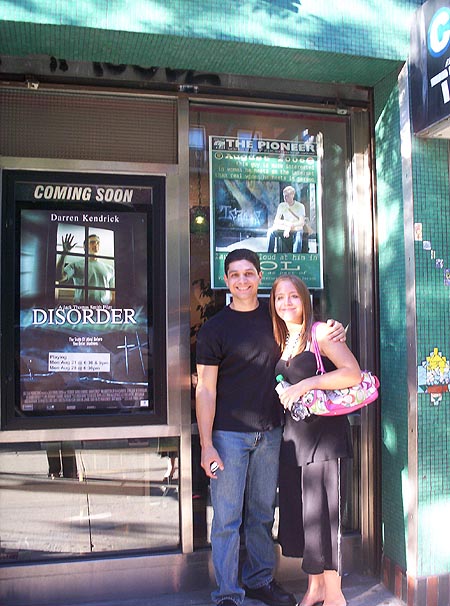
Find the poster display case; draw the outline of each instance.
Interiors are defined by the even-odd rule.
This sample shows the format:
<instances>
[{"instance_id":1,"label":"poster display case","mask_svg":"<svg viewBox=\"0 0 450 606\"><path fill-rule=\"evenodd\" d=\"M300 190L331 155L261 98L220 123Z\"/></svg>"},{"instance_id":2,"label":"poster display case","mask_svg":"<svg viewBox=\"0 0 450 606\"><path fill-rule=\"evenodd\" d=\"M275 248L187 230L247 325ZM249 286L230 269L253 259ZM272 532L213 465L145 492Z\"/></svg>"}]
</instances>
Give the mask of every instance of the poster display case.
<instances>
[{"instance_id":1,"label":"poster display case","mask_svg":"<svg viewBox=\"0 0 450 606\"><path fill-rule=\"evenodd\" d=\"M2 380L6 396L2 404L2 428L65 425L101 424L107 422L132 423L161 422L165 415L164 354L165 350L164 333L164 260L162 236L164 232L164 194L163 179L65 173L25 173L5 171L3 186L2 289L9 304L2 307Z\"/></svg>"}]
</instances>

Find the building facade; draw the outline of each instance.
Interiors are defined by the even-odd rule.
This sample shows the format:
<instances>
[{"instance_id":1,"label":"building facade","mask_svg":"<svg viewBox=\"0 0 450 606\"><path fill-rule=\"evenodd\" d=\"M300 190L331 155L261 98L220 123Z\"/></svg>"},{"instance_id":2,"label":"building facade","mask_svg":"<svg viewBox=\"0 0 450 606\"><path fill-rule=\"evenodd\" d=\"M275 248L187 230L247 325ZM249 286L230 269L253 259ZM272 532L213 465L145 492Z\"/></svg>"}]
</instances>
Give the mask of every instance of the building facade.
<instances>
[{"instance_id":1,"label":"building facade","mask_svg":"<svg viewBox=\"0 0 450 606\"><path fill-rule=\"evenodd\" d=\"M349 343L362 366L376 370L381 382L380 400L352 418L355 457L348 468L345 520L345 567L379 575L395 594L412 605L448 605L450 569L446 516L450 501L449 446L450 365L449 150L445 131L449 4L440 0L367 2L362 0L336 7L327 2L144 0L128 3L110 0L101 3L9 2L0 7L0 168L2 175L1 296L0 567L2 603L57 604L62 595L88 601L199 586L210 581L209 534L211 515L207 484L198 464L199 446L193 409L195 336L201 324L228 301L221 279L222 257L235 246L252 247L261 254L264 272L263 297L277 272L297 272L310 283L317 313L349 323ZM300 251L269 250L266 239L281 188L292 182L311 222ZM426 97L410 81L421 77L423 64L414 55L415 31L423 32L440 71L426 76L445 107L437 119L417 127L416 106ZM293 562L279 556L279 577L298 573Z\"/></svg>"}]
</instances>

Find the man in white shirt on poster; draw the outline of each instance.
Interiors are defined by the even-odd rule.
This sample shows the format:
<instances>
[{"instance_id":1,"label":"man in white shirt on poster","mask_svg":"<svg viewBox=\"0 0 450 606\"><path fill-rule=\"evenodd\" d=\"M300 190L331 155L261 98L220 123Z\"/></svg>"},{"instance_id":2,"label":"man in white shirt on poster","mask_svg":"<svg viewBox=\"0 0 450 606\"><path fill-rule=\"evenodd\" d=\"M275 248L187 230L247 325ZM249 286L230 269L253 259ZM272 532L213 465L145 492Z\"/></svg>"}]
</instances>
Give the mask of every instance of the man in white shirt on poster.
<instances>
[{"instance_id":1,"label":"man in white shirt on poster","mask_svg":"<svg viewBox=\"0 0 450 606\"><path fill-rule=\"evenodd\" d=\"M282 252L301 253L302 249L303 231L305 223L305 206L300 202L295 199L295 190L293 186L288 186L283 189L283 195L284 201L279 204L275 218L272 226L268 231L268 252L274 252L276 237L281 245L277 246L277 252Z\"/></svg>"}]
</instances>

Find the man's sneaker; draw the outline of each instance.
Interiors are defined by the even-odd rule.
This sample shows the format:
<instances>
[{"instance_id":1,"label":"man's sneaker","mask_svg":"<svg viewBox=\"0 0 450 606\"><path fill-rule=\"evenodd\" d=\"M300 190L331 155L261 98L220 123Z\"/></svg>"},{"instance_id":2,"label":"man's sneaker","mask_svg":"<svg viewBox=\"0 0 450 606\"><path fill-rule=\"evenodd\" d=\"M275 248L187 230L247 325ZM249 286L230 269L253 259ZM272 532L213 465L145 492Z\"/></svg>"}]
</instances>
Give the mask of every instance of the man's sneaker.
<instances>
[{"instance_id":1,"label":"man's sneaker","mask_svg":"<svg viewBox=\"0 0 450 606\"><path fill-rule=\"evenodd\" d=\"M249 588L244 586L244 589L248 598L258 600L270 606L296 606L297 601L294 595L285 591L274 579L267 584L258 588Z\"/></svg>"}]
</instances>

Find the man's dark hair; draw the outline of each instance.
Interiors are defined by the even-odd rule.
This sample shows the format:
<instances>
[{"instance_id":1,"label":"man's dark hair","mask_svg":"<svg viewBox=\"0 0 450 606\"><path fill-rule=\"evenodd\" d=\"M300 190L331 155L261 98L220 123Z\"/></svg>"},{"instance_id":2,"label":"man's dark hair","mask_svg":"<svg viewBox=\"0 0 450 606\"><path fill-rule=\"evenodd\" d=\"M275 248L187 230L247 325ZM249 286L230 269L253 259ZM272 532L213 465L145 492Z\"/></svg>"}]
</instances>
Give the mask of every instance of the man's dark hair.
<instances>
[{"instance_id":1,"label":"man's dark hair","mask_svg":"<svg viewBox=\"0 0 450 606\"><path fill-rule=\"evenodd\" d=\"M247 249L243 248L241 249L236 249L230 252L226 257L224 263L225 275L228 275L228 270L230 263L237 261L246 260L253 264L259 274L261 270L260 265L260 260L258 255L254 251Z\"/></svg>"}]
</instances>

